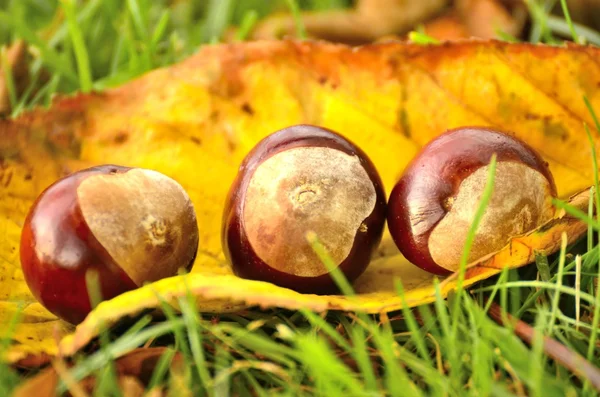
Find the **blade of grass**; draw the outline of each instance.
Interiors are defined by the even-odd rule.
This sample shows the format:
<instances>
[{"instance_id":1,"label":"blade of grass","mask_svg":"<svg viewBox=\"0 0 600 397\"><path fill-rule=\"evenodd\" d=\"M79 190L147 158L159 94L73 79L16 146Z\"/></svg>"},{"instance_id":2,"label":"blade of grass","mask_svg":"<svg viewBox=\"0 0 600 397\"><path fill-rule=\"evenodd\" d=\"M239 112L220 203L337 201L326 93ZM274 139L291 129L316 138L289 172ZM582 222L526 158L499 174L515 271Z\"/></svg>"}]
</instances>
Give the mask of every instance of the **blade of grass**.
<instances>
[{"instance_id":1,"label":"blade of grass","mask_svg":"<svg viewBox=\"0 0 600 397\"><path fill-rule=\"evenodd\" d=\"M175 344L175 348L182 352L183 356L186 361L191 361L191 353L185 336L183 330L179 328L174 328ZM170 322L175 322L178 318L174 309L167 303L163 296L159 294L156 290L152 289L153 294L155 295L166 318Z\"/></svg>"},{"instance_id":2,"label":"blade of grass","mask_svg":"<svg viewBox=\"0 0 600 397\"><path fill-rule=\"evenodd\" d=\"M49 106L52 102L52 100L58 89L59 84L61 84L62 80L62 76L59 74L55 74L51 80L50 81L48 86L48 90L44 92L45 96L44 101L45 106Z\"/></svg>"},{"instance_id":3,"label":"blade of grass","mask_svg":"<svg viewBox=\"0 0 600 397\"><path fill-rule=\"evenodd\" d=\"M435 300L434 304L438 318L437 318L442 331L443 337L447 338L451 333L450 324L450 320L447 309L444 303L444 299L442 297L439 280L437 278L433 278L434 286L436 300Z\"/></svg>"},{"instance_id":4,"label":"blade of grass","mask_svg":"<svg viewBox=\"0 0 600 397\"><path fill-rule=\"evenodd\" d=\"M563 285L559 286L551 282L549 282L521 280L522 281L512 281L506 282L501 285L501 288L535 288L546 289L552 291L559 291L563 294L567 294L572 296L576 296L576 292L574 288ZM589 303L594 303L596 298L592 295L585 292L581 291L580 294L581 299ZM489 291L493 290L494 286L489 286L485 287L480 287L473 290L473 292L485 291Z\"/></svg>"},{"instance_id":5,"label":"blade of grass","mask_svg":"<svg viewBox=\"0 0 600 397\"><path fill-rule=\"evenodd\" d=\"M578 35L573 24L566 1L567 0L560 0L562 9L566 22L567 23L571 33L572 38L574 42L579 43L579 40Z\"/></svg>"},{"instance_id":6,"label":"blade of grass","mask_svg":"<svg viewBox=\"0 0 600 397\"><path fill-rule=\"evenodd\" d=\"M570 215L579 219L585 222L591 226L597 231L600 231L600 221L595 220L589 217L586 213L562 200L557 199L553 198L551 203L558 208L563 210Z\"/></svg>"},{"instance_id":7,"label":"blade of grass","mask_svg":"<svg viewBox=\"0 0 600 397\"><path fill-rule=\"evenodd\" d=\"M306 233L306 239L321 261L326 267L334 281L343 294L347 296L355 296L355 293L350 283L335 263L329 254L325 246L320 241L316 233L310 231Z\"/></svg>"},{"instance_id":8,"label":"blade of grass","mask_svg":"<svg viewBox=\"0 0 600 397\"><path fill-rule=\"evenodd\" d=\"M555 1L550 2L546 2L545 6L534 0L527 0L525 3L528 9L533 25L530 32L529 41L537 44L541 40L551 38L547 24L548 11L554 6Z\"/></svg>"},{"instance_id":9,"label":"blade of grass","mask_svg":"<svg viewBox=\"0 0 600 397\"><path fill-rule=\"evenodd\" d=\"M99 384L100 390L100 394L107 394L102 390L104 387L111 388L116 387L118 391L117 373L114 360L109 351L109 347L111 344L108 328L103 320L101 318L98 323L100 347L100 351L98 351L104 355L105 364L104 371L97 369L101 372L99 378L102 380ZM86 286L90 300L91 308L95 309L104 299L102 295L98 272L94 270L86 272L85 277ZM120 392L116 394L120 396Z\"/></svg>"},{"instance_id":10,"label":"blade of grass","mask_svg":"<svg viewBox=\"0 0 600 397\"><path fill-rule=\"evenodd\" d=\"M521 291L520 289L513 289L509 291L510 303L509 311L512 315L517 311L520 306L522 300ZM509 280L519 280L520 278L518 273L516 269L509 269Z\"/></svg>"},{"instance_id":11,"label":"blade of grass","mask_svg":"<svg viewBox=\"0 0 600 397\"><path fill-rule=\"evenodd\" d=\"M151 390L160 385L164 380L168 372L176 353L176 350L172 348L167 348L158 361L152 374L152 376L148 384L148 390Z\"/></svg>"},{"instance_id":12,"label":"blade of grass","mask_svg":"<svg viewBox=\"0 0 600 397\"><path fill-rule=\"evenodd\" d=\"M296 0L285 0L289 8L295 22L296 32L297 37L302 40L306 39L307 37L306 29L302 20L302 16L300 10L300 8Z\"/></svg>"},{"instance_id":13,"label":"blade of grass","mask_svg":"<svg viewBox=\"0 0 600 397\"><path fill-rule=\"evenodd\" d=\"M373 363L372 363L367 350L367 344L365 340L365 330L359 326L355 326L350 328L350 337L352 341L353 348L352 349L352 353L365 383L365 389L374 392L378 390L378 382L373 367Z\"/></svg>"},{"instance_id":14,"label":"blade of grass","mask_svg":"<svg viewBox=\"0 0 600 397\"><path fill-rule=\"evenodd\" d=\"M443 343L447 346L456 346L457 335L452 333L451 329L450 318L448 314L448 310L442 297L440 283L438 279L434 278L434 284L435 298L434 305L436 309L437 317L439 326L442 332ZM448 355L453 385L455 387L459 387L460 380L462 369L461 362L458 353L458 349L454 348L448 350Z\"/></svg>"},{"instance_id":15,"label":"blade of grass","mask_svg":"<svg viewBox=\"0 0 600 397\"><path fill-rule=\"evenodd\" d=\"M477 209L467 235L460 262L456 286L457 298L454 303L452 314L452 328L451 335L455 336L457 331L459 310L463 291L463 285L470 251L474 241L477 230L493 193L494 189L497 155L494 153L491 157L489 167L487 180Z\"/></svg>"},{"instance_id":16,"label":"blade of grass","mask_svg":"<svg viewBox=\"0 0 600 397\"><path fill-rule=\"evenodd\" d=\"M152 316L150 315L146 315L141 318L132 326L123 333L123 337L124 336L131 334L135 334L139 332L152 322Z\"/></svg>"},{"instance_id":17,"label":"blade of grass","mask_svg":"<svg viewBox=\"0 0 600 397\"><path fill-rule=\"evenodd\" d=\"M300 359L303 364L303 367L310 371L317 380L325 384L329 383L332 390L351 392L357 390L361 390L362 386L348 367L341 362L332 351L323 339L319 338L314 338L308 335L298 334L293 342L300 354Z\"/></svg>"},{"instance_id":18,"label":"blade of grass","mask_svg":"<svg viewBox=\"0 0 600 397\"><path fill-rule=\"evenodd\" d=\"M436 339L441 339L441 335L438 328L437 324L430 306L426 305L422 305L417 307L417 309L424 324L424 330L431 334L432 338L438 340Z\"/></svg>"},{"instance_id":19,"label":"blade of grass","mask_svg":"<svg viewBox=\"0 0 600 397\"><path fill-rule=\"evenodd\" d=\"M588 214L587 214L589 218L593 218L594 210L594 203L596 192L595 188L593 185L590 189L590 195L588 205ZM588 252L592 250L593 248L593 230L592 226L588 224L587 233L587 250Z\"/></svg>"},{"instance_id":20,"label":"blade of grass","mask_svg":"<svg viewBox=\"0 0 600 397\"><path fill-rule=\"evenodd\" d=\"M503 267L497 281L494 285L491 294L489 294L488 299L484 307L484 312L488 313L487 312L497 293L499 289L499 286L508 279L509 270L507 267Z\"/></svg>"},{"instance_id":21,"label":"blade of grass","mask_svg":"<svg viewBox=\"0 0 600 397\"><path fill-rule=\"evenodd\" d=\"M151 46L151 54L155 52L156 47L162 38L164 37L168 27L171 15L170 10L166 8L163 12L152 34L150 42Z\"/></svg>"},{"instance_id":22,"label":"blade of grass","mask_svg":"<svg viewBox=\"0 0 600 397\"><path fill-rule=\"evenodd\" d=\"M583 124L590 144L594 177L595 205L596 218L600 224L600 181L598 167L597 154L594 141L586 123ZM600 288L596 288L596 293L594 303L594 309L592 321L592 329L589 340L588 348L586 356L589 361L593 359L598 333L598 327L600 323ZM594 120L597 131L600 131L600 124L593 108L585 95L584 97L584 101ZM596 280L600 280L600 244L597 247L597 252L599 253L597 267L598 265L598 275ZM589 390L589 383L587 380L584 385L584 389L585 391ZM600 230L598 236L600 242ZM582 295L580 291L578 295Z\"/></svg>"},{"instance_id":23,"label":"blade of grass","mask_svg":"<svg viewBox=\"0 0 600 397\"><path fill-rule=\"evenodd\" d=\"M151 49L152 47L151 38L148 31L147 22L143 14L143 10L139 3L139 0L127 0L127 5L131 19L133 22L133 27L140 41L144 44L140 59L143 60L144 67L143 71L151 70L153 66L151 55Z\"/></svg>"},{"instance_id":24,"label":"blade of grass","mask_svg":"<svg viewBox=\"0 0 600 397\"><path fill-rule=\"evenodd\" d=\"M299 353L288 346L280 344L269 337L259 335L248 330L233 325L221 324L219 329L232 336L234 343L228 342L232 348L239 348L242 346L250 350L260 353L261 355L279 363L289 368L295 368L295 365L291 358L297 358ZM247 356L246 358L250 360L253 357Z\"/></svg>"},{"instance_id":25,"label":"blade of grass","mask_svg":"<svg viewBox=\"0 0 600 397\"><path fill-rule=\"evenodd\" d=\"M472 370L472 375L474 387L481 395L489 395L492 384L491 380L493 375L493 370L491 370L491 350L488 344L484 342L480 334L480 329L484 323L480 320L481 312L477 313L475 309L476 305L474 301L467 296L463 301L464 306L468 316L469 322L469 333L471 338L472 352L471 354L473 363Z\"/></svg>"},{"instance_id":26,"label":"blade of grass","mask_svg":"<svg viewBox=\"0 0 600 397\"><path fill-rule=\"evenodd\" d=\"M546 291L541 289L531 294L529 297L528 296L522 306L517 313L516 317L519 318L536 302L536 300ZM599 257L597 248L593 250L588 252L583 255L583 268L589 268L593 264L595 265L597 262ZM575 267L575 262L572 262L565 266L565 272ZM549 281L553 281L557 276L553 276Z\"/></svg>"},{"instance_id":27,"label":"blade of grass","mask_svg":"<svg viewBox=\"0 0 600 397\"><path fill-rule=\"evenodd\" d=\"M69 31L75 54L77 64L80 88L82 92L86 93L91 91L92 87L92 73L88 53L83 36L82 32L77 22L77 19L75 13L75 5L73 0L60 0L60 3L64 11L67 21Z\"/></svg>"},{"instance_id":28,"label":"blade of grass","mask_svg":"<svg viewBox=\"0 0 600 397\"><path fill-rule=\"evenodd\" d=\"M149 35L148 31L138 0L127 0L127 5L128 9L133 21L136 32L137 30L138 37L142 40L146 41L148 39Z\"/></svg>"},{"instance_id":29,"label":"blade of grass","mask_svg":"<svg viewBox=\"0 0 600 397\"><path fill-rule=\"evenodd\" d=\"M258 19L258 13L254 10L250 10L245 13L238 29L236 33L236 41L243 41L247 38Z\"/></svg>"},{"instance_id":30,"label":"blade of grass","mask_svg":"<svg viewBox=\"0 0 600 397\"><path fill-rule=\"evenodd\" d=\"M230 356L226 349L225 350L221 344L215 344L215 383L214 387L216 396L226 396L230 395L232 380L232 376L228 374L228 369L235 365L235 360L233 364L231 362Z\"/></svg>"},{"instance_id":31,"label":"blade of grass","mask_svg":"<svg viewBox=\"0 0 600 397\"><path fill-rule=\"evenodd\" d=\"M412 42L419 45L440 44L439 40L426 34L422 32L416 31L411 31L408 35L408 39Z\"/></svg>"},{"instance_id":32,"label":"blade of grass","mask_svg":"<svg viewBox=\"0 0 600 397\"><path fill-rule=\"evenodd\" d=\"M370 324L369 330L377 348L385 365L385 372L384 379L385 389L392 395L409 395L420 396L422 394L411 380L403 366L399 365L398 356L394 348L397 344L390 334L385 334L378 328Z\"/></svg>"},{"instance_id":33,"label":"blade of grass","mask_svg":"<svg viewBox=\"0 0 600 397\"><path fill-rule=\"evenodd\" d=\"M194 310L195 303L191 303L193 297L191 295L178 300L187 330L187 334L194 364L199 379L204 387L208 388L213 382L207 368L202 343L200 323L200 320L196 310Z\"/></svg>"},{"instance_id":34,"label":"blade of grass","mask_svg":"<svg viewBox=\"0 0 600 397\"><path fill-rule=\"evenodd\" d=\"M495 34L498 39L511 43L519 43L522 41L521 40L514 36L510 34L499 29L495 29Z\"/></svg>"},{"instance_id":35,"label":"blade of grass","mask_svg":"<svg viewBox=\"0 0 600 397\"><path fill-rule=\"evenodd\" d=\"M594 124L596 128L596 132L600 135L600 121L597 116L588 98L584 94L583 99L585 104L592 117ZM594 147L593 144L592 147Z\"/></svg>"},{"instance_id":36,"label":"blade of grass","mask_svg":"<svg viewBox=\"0 0 600 397\"><path fill-rule=\"evenodd\" d=\"M559 259L559 265L557 275L557 283L556 281L557 290L553 296L552 305L551 315L546 333L552 337L554 324L555 324L558 310L558 306L560 298L560 288L563 284L563 274L565 263L565 259L567 244L567 235L563 232L561 235L561 245Z\"/></svg>"},{"instance_id":37,"label":"blade of grass","mask_svg":"<svg viewBox=\"0 0 600 397\"><path fill-rule=\"evenodd\" d=\"M580 315L581 307L580 303L581 281L581 256L577 255L575 260L576 264L576 271L575 288L576 292L575 301L575 315L577 324L576 329L578 332L579 328Z\"/></svg>"},{"instance_id":38,"label":"blade of grass","mask_svg":"<svg viewBox=\"0 0 600 397\"><path fill-rule=\"evenodd\" d=\"M395 284L397 293L400 297L402 302L402 311L406 324L411 335L411 340L415 343L417 350L422 358L430 365L432 365L431 359L421 330L418 325L413 313L409 307L405 297L404 289L400 279L396 279Z\"/></svg>"},{"instance_id":39,"label":"blade of grass","mask_svg":"<svg viewBox=\"0 0 600 397\"><path fill-rule=\"evenodd\" d=\"M62 358L57 358L50 364L55 371L58 376L67 386L68 391L71 396L76 397L87 397L89 396L81 384L80 384L73 379L68 372L67 366L65 364Z\"/></svg>"},{"instance_id":40,"label":"blade of grass","mask_svg":"<svg viewBox=\"0 0 600 397\"><path fill-rule=\"evenodd\" d=\"M530 367L530 377L532 385L530 387L532 391L533 395L540 396L542 395L542 386L545 361L544 352L544 335L543 330L545 328L545 316L538 315L535 322L535 326L531 328L532 334L530 342L532 349L532 357ZM510 313L505 315L510 316Z\"/></svg>"},{"instance_id":41,"label":"blade of grass","mask_svg":"<svg viewBox=\"0 0 600 397\"><path fill-rule=\"evenodd\" d=\"M76 24L79 26L84 26L89 22L91 18L95 16L104 2L104 0L92 0L81 4L81 7L77 9ZM63 22L48 40L48 46L55 49L59 44L65 40L69 31L69 23L64 24Z\"/></svg>"},{"instance_id":42,"label":"blade of grass","mask_svg":"<svg viewBox=\"0 0 600 397\"><path fill-rule=\"evenodd\" d=\"M318 328L322 331L337 344L346 351L349 352L351 351L351 347L345 339L325 320L319 316L312 312L301 307L300 311L304 316L312 325L314 328Z\"/></svg>"},{"instance_id":43,"label":"blade of grass","mask_svg":"<svg viewBox=\"0 0 600 397\"><path fill-rule=\"evenodd\" d=\"M205 43L218 42L221 38L227 26L227 24L231 15L233 3L232 0L211 0L208 2L205 20L205 25L203 31L203 42Z\"/></svg>"},{"instance_id":44,"label":"blade of grass","mask_svg":"<svg viewBox=\"0 0 600 397\"><path fill-rule=\"evenodd\" d=\"M115 47L110 63L110 68L109 75L115 75L120 71L122 59L123 58L125 42L125 38L123 35L119 35Z\"/></svg>"},{"instance_id":45,"label":"blade of grass","mask_svg":"<svg viewBox=\"0 0 600 397\"><path fill-rule=\"evenodd\" d=\"M130 18L126 18L124 22L124 27L121 29L125 31L124 32L125 42L128 54L129 67L128 68L130 73L129 78L133 78L135 76L144 72L145 71L143 63L142 58L138 52L136 46L136 39L134 29Z\"/></svg>"},{"instance_id":46,"label":"blade of grass","mask_svg":"<svg viewBox=\"0 0 600 397\"><path fill-rule=\"evenodd\" d=\"M547 282L551 279L550 267L549 266L548 260L546 255L539 253L535 252L535 261L541 280Z\"/></svg>"},{"instance_id":47,"label":"blade of grass","mask_svg":"<svg viewBox=\"0 0 600 397\"><path fill-rule=\"evenodd\" d=\"M573 24L574 28L578 35L580 45L584 43L584 41L596 45L600 45L600 33L592 29L582 25L574 23L576 24ZM549 29L554 32L560 35L567 36L571 36L571 29L568 23L563 20L562 18L551 15L547 17L547 24Z\"/></svg>"}]
</instances>

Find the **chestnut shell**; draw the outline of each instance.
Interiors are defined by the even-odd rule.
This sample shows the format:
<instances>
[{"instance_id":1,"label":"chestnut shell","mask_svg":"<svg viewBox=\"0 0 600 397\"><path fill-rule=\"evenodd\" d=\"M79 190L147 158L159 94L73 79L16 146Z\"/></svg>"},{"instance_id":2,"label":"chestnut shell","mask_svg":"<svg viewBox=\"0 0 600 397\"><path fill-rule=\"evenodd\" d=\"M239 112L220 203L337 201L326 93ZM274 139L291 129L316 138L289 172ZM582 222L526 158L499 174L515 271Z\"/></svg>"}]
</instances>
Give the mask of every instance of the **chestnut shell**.
<instances>
[{"instance_id":1,"label":"chestnut shell","mask_svg":"<svg viewBox=\"0 0 600 397\"><path fill-rule=\"evenodd\" d=\"M357 156L373 185L376 196L375 205L371 213L363 222L368 227L366 232L356 233L350 254L337 266L351 283L366 269L374 251L380 243L385 223L386 197L380 177L370 159L361 149L341 135L328 129L311 125L296 125L275 132L260 141L245 157L231 186L226 201L222 221L222 243L225 256L230 263L235 274L242 278L265 281L300 292L322 294L339 292L329 273L314 277L306 277L290 274L273 268L258 257L251 244L244 228L243 213L243 205L246 191L255 171L260 164L275 154L296 148L307 147L321 147L335 149L352 156Z\"/></svg>"},{"instance_id":2,"label":"chestnut shell","mask_svg":"<svg viewBox=\"0 0 600 397\"><path fill-rule=\"evenodd\" d=\"M523 141L504 132L482 127L463 127L450 130L439 136L423 147L421 151L409 164L391 192L388 203L387 223L392 237L404 257L412 263L429 272L440 275L449 275L450 271L436 264L429 251L428 242L431 232L447 212L444 206L444 200L455 195L462 181L480 167L489 165L491 157L496 152L497 161L512 161L524 164L539 172L548 180L552 196L556 196L556 186L548 165L533 148ZM418 224L424 234L412 234L412 224ZM418 209L413 198L412 203L409 197L418 198Z\"/></svg>"}]
</instances>

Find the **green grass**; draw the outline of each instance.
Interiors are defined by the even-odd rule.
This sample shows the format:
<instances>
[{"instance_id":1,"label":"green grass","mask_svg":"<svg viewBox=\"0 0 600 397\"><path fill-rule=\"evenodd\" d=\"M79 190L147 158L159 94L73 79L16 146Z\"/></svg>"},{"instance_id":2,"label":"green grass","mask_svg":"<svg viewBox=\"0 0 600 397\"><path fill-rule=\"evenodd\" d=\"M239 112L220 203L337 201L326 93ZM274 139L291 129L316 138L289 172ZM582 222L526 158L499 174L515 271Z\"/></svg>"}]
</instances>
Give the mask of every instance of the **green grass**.
<instances>
[{"instance_id":1,"label":"green grass","mask_svg":"<svg viewBox=\"0 0 600 397\"><path fill-rule=\"evenodd\" d=\"M570 246L563 243L560 252L550 256L537 255L535 265L504 271L467 292L460 288L446 300L441 298L439 281L435 283L437 298L433 304L404 309L385 318L361 314L347 316L336 312L319 315L309 311L259 310L216 316L199 313L193 299L180 299L181 316L164 303L164 321L141 315L127 331L105 330L99 339L100 350L78 354L69 375L76 380L95 374L98 378L97 395L121 395L115 382L114 360L141 345L168 346L152 375L148 388L159 386L171 389L174 394L183 387L196 395L377 396L385 394L409 396L444 395L502 396L523 393L540 396L597 395L587 380L576 376L546 356L539 335L551 336L599 367L600 353L597 346L600 315L600 289L594 285L600 274L599 217L571 209L566 203L557 200L556 205L585 220L589 226L588 238ZM259 19L275 11L292 11L296 17L299 36L306 35L298 13L301 9L323 10L349 6L350 0L265 1L261 0L194 1L138 0L90 0L83 3L72 0L0 0L0 44L21 38L35 46L37 55L31 65L32 83L19 98L9 84L14 117L32 106L47 105L54 94L106 89L124 83L152 69L173 64L193 54L200 46L218 42L229 25L240 26L235 38L242 41ZM533 22L529 41L561 44L559 37L572 35L581 42L600 44L599 33L547 13L556 2L527 1ZM487 315L493 300L507 312L535 327L538 337L530 347L517 337L510 326L500 326ZM31 375L0 365L0 390L9 391ZM310 242L325 264L331 267L331 260L316 236L308 235ZM333 274L346 295L353 295L352 287L338 272ZM493 189L493 170L491 166L489 184L481 202L480 215ZM171 365L176 354L181 354L185 363L182 373L175 372ZM410 37L422 45L438 42L416 31ZM598 192L596 152L591 147L590 156ZM404 287L397 282L398 296L404 300ZM67 391L67 385L61 382L59 392ZM461 263L465 268L468 246ZM583 99L597 121L588 100ZM600 195L593 195L599 208ZM42 69L50 74L42 80Z\"/></svg>"}]
</instances>

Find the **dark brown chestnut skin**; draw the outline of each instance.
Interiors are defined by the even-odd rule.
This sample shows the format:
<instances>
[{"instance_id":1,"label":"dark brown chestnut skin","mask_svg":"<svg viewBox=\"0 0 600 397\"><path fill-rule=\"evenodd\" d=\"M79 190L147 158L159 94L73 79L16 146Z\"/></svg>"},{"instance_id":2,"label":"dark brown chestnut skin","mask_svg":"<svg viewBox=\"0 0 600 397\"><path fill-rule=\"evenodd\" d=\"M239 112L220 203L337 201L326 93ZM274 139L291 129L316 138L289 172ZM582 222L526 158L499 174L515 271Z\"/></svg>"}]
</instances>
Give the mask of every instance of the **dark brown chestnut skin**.
<instances>
[{"instance_id":1,"label":"dark brown chestnut skin","mask_svg":"<svg viewBox=\"0 0 600 397\"><path fill-rule=\"evenodd\" d=\"M487 128L465 127L447 131L427 144L408 166L390 193L388 205L387 223L392 237L403 255L412 263L429 272L441 275L447 275L457 270L467 234L487 180L489 165L492 155L496 152L497 164L493 194L477 232L470 252L469 261L475 260L504 247L510 237L529 231L551 218L555 214L550 200L556 196L556 186L548 165L529 145L505 132Z\"/></svg>"},{"instance_id":2,"label":"dark brown chestnut skin","mask_svg":"<svg viewBox=\"0 0 600 397\"><path fill-rule=\"evenodd\" d=\"M199 237L194 209L184 189L172 179L155 171L114 165L102 165L72 173L57 181L44 190L33 204L25 220L21 235L20 254L22 268L27 285L37 300L53 314L72 324L79 324L91 310L90 300L86 284L86 273L91 270L97 272L102 299L109 299L140 286L144 283L175 275L180 267L189 271L195 259Z\"/></svg>"},{"instance_id":3,"label":"dark brown chestnut skin","mask_svg":"<svg viewBox=\"0 0 600 397\"><path fill-rule=\"evenodd\" d=\"M373 252L380 243L385 223L386 200L382 182L372 162L361 149L341 135L328 129L311 125L296 125L275 132L263 139L247 154L231 187L226 202L223 216L222 241L224 252L235 274L242 278L265 281L303 293L327 294L339 292L326 267L312 249L306 238L308 231L314 231L349 282L353 282L367 268Z\"/></svg>"}]
</instances>

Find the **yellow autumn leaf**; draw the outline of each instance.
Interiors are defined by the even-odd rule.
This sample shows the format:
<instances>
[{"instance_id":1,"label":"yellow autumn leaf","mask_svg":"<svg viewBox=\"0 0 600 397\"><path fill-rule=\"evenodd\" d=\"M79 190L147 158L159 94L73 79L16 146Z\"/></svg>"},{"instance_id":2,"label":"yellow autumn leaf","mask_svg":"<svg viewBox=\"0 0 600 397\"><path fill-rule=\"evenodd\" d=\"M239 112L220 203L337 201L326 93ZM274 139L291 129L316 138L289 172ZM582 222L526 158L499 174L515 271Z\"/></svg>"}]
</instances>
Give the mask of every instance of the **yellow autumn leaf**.
<instances>
[{"instance_id":1,"label":"yellow autumn leaf","mask_svg":"<svg viewBox=\"0 0 600 397\"><path fill-rule=\"evenodd\" d=\"M66 355L74 352L96 334L97 321L110 323L146 308L157 307L157 294L176 305L187 284L196 297L201 311L226 312L251 306L385 312L399 309L403 305L395 290L394 280L401 280L410 307L433 300L433 277L404 260L386 231L380 248L366 272L354 283L357 297L303 295L271 284L235 278L223 256L220 239L222 207L230 185L244 156L260 139L279 129L302 122L331 128L349 138L367 153L378 169L388 194L407 164L424 144L448 129L468 125L491 126L514 133L537 149L549 164L556 180L559 196L571 200L572 205L587 211L592 169L583 122L593 125L582 98L585 94L595 108L600 108L600 67L595 60L600 53L597 49L573 46L566 48L495 42L456 42L433 47L397 43L370 45L358 48L317 42L280 41L207 46L185 62L149 73L137 80L108 92L57 99L49 110L38 109L13 120L0 122L0 247L0 322L7 325L22 304L25 308L5 360L14 362L35 354L58 354L57 337L63 337L60 348ZM56 318L35 301L24 282L19 263L19 238L23 221L31 203L44 188L68 172L103 163L150 168L174 178L187 190L196 208L200 235L200 249L191 274L163 280L102 303L76 330ZM550 253L557 251L563 231L572 243L588 229L585 224L561 212L551 222L524 236L515 236L501 251L470 265L465 282L467 286L498 273L504 267L517 267L532 262L535 252ZM444 296L456 286L453 277L441 282Z\"/></svg>"}]
</instances>

